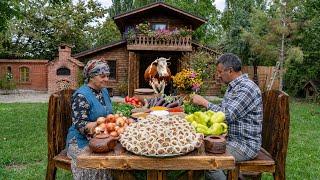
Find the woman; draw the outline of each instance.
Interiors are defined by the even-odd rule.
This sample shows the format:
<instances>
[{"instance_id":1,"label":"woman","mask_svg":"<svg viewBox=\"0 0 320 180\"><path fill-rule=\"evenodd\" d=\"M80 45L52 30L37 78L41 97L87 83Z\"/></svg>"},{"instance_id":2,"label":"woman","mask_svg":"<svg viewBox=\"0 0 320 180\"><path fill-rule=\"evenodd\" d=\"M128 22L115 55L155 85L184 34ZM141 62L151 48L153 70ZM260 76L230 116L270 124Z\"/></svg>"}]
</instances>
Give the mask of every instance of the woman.
<instances>
[{"instance_id":1,"label":"woman","mask_svg":"<svg viewBox=\"0 0 320 180\"><path fill-rule=\"evenodd\" d=\"M83 72L85 80L85 84L78 89L72 96L72 125L69 129L67 137L67 146L68 150L67 153L68 157L72 159L71 167L74 179L78 180L81 179L111 179L110 172L111 171L105 170L87 169L77 168L76 163L76 159L78 155L88 147L89 140L94 131L94 129L97 125L96 120L98 117L105 116L112 113L112 106L111 101L106 88L107 83L110 72L109 67L105 61L99 60L90 60L86 65Z\"/></svg>"}]
</instances>

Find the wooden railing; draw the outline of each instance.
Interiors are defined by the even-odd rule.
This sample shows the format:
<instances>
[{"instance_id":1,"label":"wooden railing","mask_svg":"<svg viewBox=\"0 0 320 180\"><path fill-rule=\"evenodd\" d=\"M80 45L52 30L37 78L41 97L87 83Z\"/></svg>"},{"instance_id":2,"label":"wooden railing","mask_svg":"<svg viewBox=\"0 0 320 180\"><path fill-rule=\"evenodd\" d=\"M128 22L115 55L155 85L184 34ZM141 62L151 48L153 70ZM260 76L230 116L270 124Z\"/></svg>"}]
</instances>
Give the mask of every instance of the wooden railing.
<instances>
[{"instance_id":1,"label":"wooden railing","mask_svg":"<svg viewBox=\"0 0 320 180\"><path fill-rule=\"evenodd\" d=\"M146 50L167 51L192 51L191 38L191 36L181 37L174 37L166 39L161 39L154 37L150 37L146 35L137 35L136 37L132 39L128 38L127 41L127 49L130 50Z\"/></svg>"}]
</instances>

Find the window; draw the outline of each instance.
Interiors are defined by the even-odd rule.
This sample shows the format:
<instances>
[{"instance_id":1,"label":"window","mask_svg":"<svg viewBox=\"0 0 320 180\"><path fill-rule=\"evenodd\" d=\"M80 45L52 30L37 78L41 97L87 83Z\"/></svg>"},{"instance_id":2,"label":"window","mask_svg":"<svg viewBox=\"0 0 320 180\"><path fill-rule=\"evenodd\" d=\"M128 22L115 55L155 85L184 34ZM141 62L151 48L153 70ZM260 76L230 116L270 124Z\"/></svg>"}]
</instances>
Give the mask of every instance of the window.
<instances>
[{"instance_id":1,"label":"window","mask_svg":"<svg viewBox=\"0 0 320 180\"><path fill-rule=\"evenodd\" d=\"M21 67L20 70L20 82L29 82L29 68L25 67Z\"/></svg>"},{"instance_id":2,"label":"window","mask_svg":"<svg viewBox=\"0 0 320 180\"><path fill-rule=\"evenodd\" d=\"M70 69L69 69L65 67L62 67L58 69L57 70L56 74L59 75L70 75Z\"/></svg>"},{"instance_id":3,"label":"window","mask_svg":"<svg viewBox=\"0 0 320 180\"><path fill-rule=\"evenodd\" d=\"M166 30L167 29L167 25L164 23L152 23L152 30Z\"/></svg>"},{"instance_id":4,"label":"window","mask_svg":"<svg viewBox=\"0 0 320 180\"><path fill-rule=\"evenodd\" d=\"M116 60L108 60L107 62L109 66L110 70L109 80L110 79L111 80L116 80Z\"/></svg>"},{"instance_id":5,"label":"window","mask_svg":"<svg viewBox=\"0 0 320 180\"><path fill-rule=\"evenodd\" d=\"M130 31L134 30L134 27L131 25L129 25L125 27L125 32L126 34Z\"/></svg>"}]
</instances>

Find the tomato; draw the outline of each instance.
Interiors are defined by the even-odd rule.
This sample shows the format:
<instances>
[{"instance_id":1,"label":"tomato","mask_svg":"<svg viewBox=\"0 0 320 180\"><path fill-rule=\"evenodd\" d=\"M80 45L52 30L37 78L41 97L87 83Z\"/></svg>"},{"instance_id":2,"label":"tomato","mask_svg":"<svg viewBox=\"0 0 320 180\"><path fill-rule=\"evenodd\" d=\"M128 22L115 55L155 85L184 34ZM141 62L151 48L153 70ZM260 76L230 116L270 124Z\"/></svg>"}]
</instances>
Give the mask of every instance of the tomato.
<instances>
[{"instance_id":1,"label":"tomato","mask_svg":"<svg viewBox=\"0 0 320 180\"><path fill-rule=\"evenodd\" d=\"M129 96L126 96L125 98L125 102L129 102Z\"/></svg>"},{"instance_id":2,"label":"tomato","mask_svg":"<svg viewBox=\"0 0 320 180\"><path fill-rule=\"evenodd\" d=\"M133 100L137 102L139 101L139 99L135 97L133 97Z\"/></svg>"}]
</instances>

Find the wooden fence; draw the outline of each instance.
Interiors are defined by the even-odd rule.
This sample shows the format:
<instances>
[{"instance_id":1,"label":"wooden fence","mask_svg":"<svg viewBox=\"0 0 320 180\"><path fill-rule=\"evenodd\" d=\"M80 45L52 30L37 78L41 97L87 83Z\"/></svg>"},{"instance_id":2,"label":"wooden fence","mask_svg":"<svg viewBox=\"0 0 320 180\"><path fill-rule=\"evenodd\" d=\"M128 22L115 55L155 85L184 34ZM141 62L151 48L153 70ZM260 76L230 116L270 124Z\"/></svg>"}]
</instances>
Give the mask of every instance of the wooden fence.
<instances>
[{"instance_id":1,"label":"wooden fence","mask_svg":"<svg viewBox=\"0 0 320 180\"><path fill-rule=\"evenodd\" d=\"M262 91L264 91L266 90L268 85L271 81L272 73L273 66L258 66L258 78L259 86ZM247 73L252 80L254 75L254 70L253 66L244 66L242 71L243 73ZM273 85L271 89L278 89L279 87L279 83L280 83L279 79L279 75L278 73L274 81Z\"/></svg>"},{"instance_id":2,"label":"wooden fence","mask_svg":"<svg viewBox=\"0 0 320 180\"><path fill-rule=\"evenodd\" d=\"M273 66L258 66L258 78L259 86L262 92L266 90L268 85L271 81L272 73ZM211 81L206 81L205 84L207 85L207 89L205 90L205 94L208 96L223 95L224 92L221 91L221 86L224 84L215 80L209 80ZM254 71L253 66L243 66L242 68L242 72L248 74L250 79L254 80L253 79L254 75ZM279 74L274 81L272 88L273 89L278 89L279 87Z\"/></svg>"}]
</instances>

